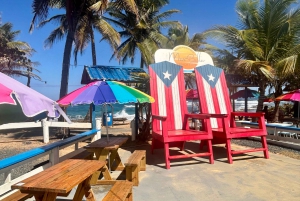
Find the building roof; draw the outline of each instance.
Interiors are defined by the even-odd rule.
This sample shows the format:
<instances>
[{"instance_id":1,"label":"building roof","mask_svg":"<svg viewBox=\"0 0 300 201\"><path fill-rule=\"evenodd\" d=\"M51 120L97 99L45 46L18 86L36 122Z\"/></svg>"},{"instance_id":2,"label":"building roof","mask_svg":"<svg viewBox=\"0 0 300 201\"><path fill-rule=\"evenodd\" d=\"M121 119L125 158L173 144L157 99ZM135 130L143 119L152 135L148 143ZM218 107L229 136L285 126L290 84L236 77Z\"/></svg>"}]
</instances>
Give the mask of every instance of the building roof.
<instances>
[{"instance_id":1,"label":"building roof","mask_svg":"<svg viewBox=\"0 0 300 201\"><path fill-rule=\"evenodd\" d=\"M132 67L112 66L96 65L98 66L85 66L83 70L81 81L81 84L87 84L93 81L98 80L109 80L127 82L139 82L134 79L133 73L146 73L142 68Z\"/></svg>"}]
</instances>

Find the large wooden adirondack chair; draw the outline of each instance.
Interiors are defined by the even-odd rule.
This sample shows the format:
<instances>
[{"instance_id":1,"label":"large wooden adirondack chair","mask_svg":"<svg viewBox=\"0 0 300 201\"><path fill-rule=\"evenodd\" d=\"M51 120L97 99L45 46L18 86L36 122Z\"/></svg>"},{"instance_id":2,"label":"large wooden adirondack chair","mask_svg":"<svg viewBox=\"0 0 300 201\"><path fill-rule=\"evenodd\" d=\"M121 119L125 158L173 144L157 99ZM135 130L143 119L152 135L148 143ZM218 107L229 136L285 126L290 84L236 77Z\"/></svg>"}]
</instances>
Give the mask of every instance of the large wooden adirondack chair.
<instances>
[{"instance_id":1,"label":"large wooden adirondack chair","mask_svg":"<svg viewBox=\"0 0 300 201\"><path fill-rule=\"evenodd\" d=\"M209 65L203 65L195 68L195 74L196 78L199 97L200 107L201 113L206 113L211 114L214 118L210 118L213 135L213 144L220 144L225 143L227 150L228 162L233 164L232 155L258 151L263 151L265 158L269 158L268 149L266 139L267 132L264 117L264 113L260 112L258 113L236 112L232 112L232 109L228 90L224 72L221 68ZM236 138L246 138L252 136L257 136L261 137L262 147L244 150L231 150L231 139ZM258 118L258 128L252 128L236 127L235 120L235 116L246 116L254 118ZM203 145L201 143L201 148Z\"/></svg>"},{"instance_id":2,"label":"large wooden adirondack chair","mask_svg":"<svg viewBox=\"0 0 300 201\"><path fill-rule=\"evenodd\" d=\"M198 114L188 114L186 99L185 84L183 70L181 66L168 62L162 62L158 63L152 64L149 67L150 81L150 90L151 96L155 98L155 102L151 104L152 112L152 143L151 150L153 154L154 149L163 148L165 153L166 168L170 169L170 160L192 157L197 157L208 156L211 164L214 163L211 140L212 138L211 128L209 120L210 115ZM169 147L177 147L183 150L185 141L192 141L195 140L205 140L208 144L208 152L202 153L191 153L187 154L170 155ZM203 120L203 130L200 131L196 130L190 130L189 125L188 118L197 118Z\"/></svg>"}]
</instances>

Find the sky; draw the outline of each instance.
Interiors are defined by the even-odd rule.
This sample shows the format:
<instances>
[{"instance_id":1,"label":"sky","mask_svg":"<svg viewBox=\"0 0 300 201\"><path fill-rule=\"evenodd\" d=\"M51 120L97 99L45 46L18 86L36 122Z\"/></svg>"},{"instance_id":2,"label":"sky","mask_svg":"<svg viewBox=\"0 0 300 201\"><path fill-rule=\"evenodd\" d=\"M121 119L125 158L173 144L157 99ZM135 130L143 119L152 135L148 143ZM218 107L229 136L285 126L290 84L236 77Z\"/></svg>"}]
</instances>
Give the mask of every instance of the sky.
<instances>
[{"instance_id":1,"label":"sky","mask_svg":"<svg viewBox=\"0 0 300 201\"><path fill-rule=\"evenodd\" d=\"M31 7L32 1L28 0L0 0L0 12L2 24L9 22L13 24L13 31L21 30L21 32L15 40L27 42L36 51L30 59L41 64L37 67L41 72L39 74L43 81L31 80L31 87L44 95L56 101L59 97L61 77L63 54L64 50L65 38L57 42L50 48L45 48L44 42L51 32L57 25L53 24L49 24L41 28L35 28L31 34L29 31L30 24L33 16ZM190 37L196 33L200 33L217 25L227 25L236 26L238 23L235 8L236 0L170 0L169 4L163 7L163 11L171 9L176 9L181 10L167 20L178 20L184 25L188 25ZM74 66L74 59L72 56L71 61L68 92L70 92L82 86L80 83L84 65L88 66L92 64L92 60L90 47L88 46L82 56L78 54L77 66ZM96 33L96 41L97 65L122 66L118 61L114 60L110 61L112 50L106 42L100 42L101 35ZM140 61L138 56L134 64L128 62L123 66L130 67L138 67ZM27 78L19 78L13 77L26 85ZM54 13L63 13L63 11L57 11ZM49 17L53 16L50 13Z\"/></svg>"}]
</instances>

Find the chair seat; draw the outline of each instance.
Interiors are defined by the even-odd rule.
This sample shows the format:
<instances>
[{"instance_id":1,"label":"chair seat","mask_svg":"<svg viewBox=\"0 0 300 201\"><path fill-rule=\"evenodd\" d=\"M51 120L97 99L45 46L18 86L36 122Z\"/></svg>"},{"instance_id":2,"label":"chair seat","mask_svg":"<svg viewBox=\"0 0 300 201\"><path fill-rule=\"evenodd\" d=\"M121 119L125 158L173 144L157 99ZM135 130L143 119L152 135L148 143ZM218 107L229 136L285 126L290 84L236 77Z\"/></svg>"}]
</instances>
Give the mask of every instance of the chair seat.
<instances>
[{"instance_id":1,"label":"chair seat","mask_svg":"<svg viewBox=\"0 0 300 201\"><path fill-rule=\"evenodd\" d=\"M173 131L168 131L168 140L166 140L170 142L175 141L180 141L185 140L183 141L190 140L197 140L206 139L210 139L214 138L212 136L210 137L207 136L207 132L203 131L195 130L171 130ZM163 138L162 133L162 131L153 131L152 134L153 137L156 138ZM176 140L173 139L175 138ZM166 141L165 139L164 141Z\"/></svg>"}]
</instances>

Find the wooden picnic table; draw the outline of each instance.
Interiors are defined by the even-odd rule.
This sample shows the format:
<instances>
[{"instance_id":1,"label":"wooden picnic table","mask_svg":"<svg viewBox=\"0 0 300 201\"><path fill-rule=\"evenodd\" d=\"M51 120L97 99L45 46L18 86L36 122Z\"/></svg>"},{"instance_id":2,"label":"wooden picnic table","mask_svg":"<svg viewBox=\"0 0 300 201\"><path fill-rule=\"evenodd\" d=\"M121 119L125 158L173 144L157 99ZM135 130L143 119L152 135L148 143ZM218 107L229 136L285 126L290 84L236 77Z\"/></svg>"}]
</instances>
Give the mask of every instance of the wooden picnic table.
<instances>
[{"instance_id":1,"label":"wooden picnic table","mask_svg":"<svg viewBox=\"0 0 300 201\"><path fill-rule=\"evenodd\" d=\"M51 201L56 200L56 196L67 196L75 186L78 186L75 194L73 200L81 200L85 194L86 200L94 201L95 199L93 192L90 185L90 181L92 176L94 172L100 169L105 165L104 161L89 160L75 159L68 159L49 168L24 180L17 183L11 186L12 189L19 189L23 193L34 194L36 201Z\"/></svg>"},{"instance_id":2,"label":"wooden picnic table","mask_svg":"<svg viewBox=\"0 0 300 201\"><path fill-rule=\"evenodd\" d=\"M110 170L124 170L125 167L121 160L120 155L119 157L118 151L119 147L123 144L128 140L128 137L110 137L109 139L105 138L102 138L91 143L84 147L86 149L90 152L91 152L95 153L96 159L97 160L102 161L106 161L109 156L109 160L110 164L109 163ZM110 174L109 170L107 166L105 166L99 171L95 172L91 180L91 185L98 184L112 184L115 182L112 178ZM98 180L99 177L102 172L104 179L105 180Z\"/></svg>"}]
</instances>

